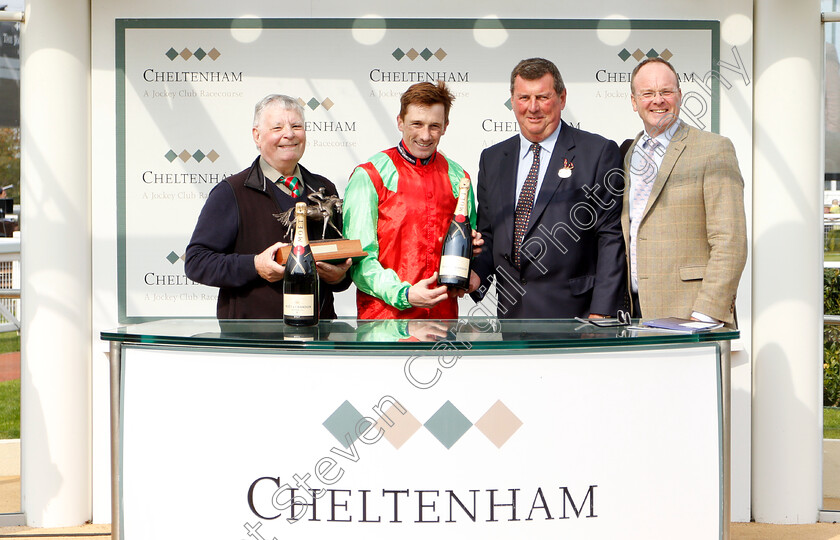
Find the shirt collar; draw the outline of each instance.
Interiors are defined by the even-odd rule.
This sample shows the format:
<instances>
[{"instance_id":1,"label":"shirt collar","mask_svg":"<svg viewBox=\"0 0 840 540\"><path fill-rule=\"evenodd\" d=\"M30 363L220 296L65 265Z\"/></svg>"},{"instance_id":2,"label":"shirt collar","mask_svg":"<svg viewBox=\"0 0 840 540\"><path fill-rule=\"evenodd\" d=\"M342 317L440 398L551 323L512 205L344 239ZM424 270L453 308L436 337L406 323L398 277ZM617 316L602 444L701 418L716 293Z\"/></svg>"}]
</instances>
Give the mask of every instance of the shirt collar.
<instances>
[{"instance_id":1,"label":"shirt collar","mask_svg":"<svg viewBox=\"0 0 840 540\"><path fill-rule=\"evenodd\" d=\"M652 138L665 150L681 125L681 120L676 119L667 129L655 137L652 137L645 131L641 141L643 145Z\"/></svg>"},{"instance_id":2,"label":"shirt collar","mask_svg":"<svg viewBox=\"0 0 840 540\"><path fill-rule=\"evenodd\" d=\"M275 169L261 156L259 161L261 170L264 176L271 182L276 184L284 175ZM292 176L302 182L303 181L299 165L296 165Z\"/></svg>"},{"instance_id":3,"label":"shirt collar","mask_svg":"<svg viewBox=\"0 0 840 540\"><path fill-rule=\"evenodd\" d=\"M420 165L427 165L434 160L437 152L436 150L429 158L419 159L411 154L405 146L402 139L397 146L398 152L403 159L409 163L413 165L417 165L419 161Z\"/></svg>"},{"instance_id":4,"label":"shirt collar","mask_svg":"<svg viewBox=\"0 0 840 540\"><path fill-rule=\"evenodd\" d=\"M551 153L559 136L563 123L560 122L556 130L548 137L539 143L542 149ZM530 148L533 143L520 133L520 158L523 159L528 155Z\"/></svg>"}]
</instances>

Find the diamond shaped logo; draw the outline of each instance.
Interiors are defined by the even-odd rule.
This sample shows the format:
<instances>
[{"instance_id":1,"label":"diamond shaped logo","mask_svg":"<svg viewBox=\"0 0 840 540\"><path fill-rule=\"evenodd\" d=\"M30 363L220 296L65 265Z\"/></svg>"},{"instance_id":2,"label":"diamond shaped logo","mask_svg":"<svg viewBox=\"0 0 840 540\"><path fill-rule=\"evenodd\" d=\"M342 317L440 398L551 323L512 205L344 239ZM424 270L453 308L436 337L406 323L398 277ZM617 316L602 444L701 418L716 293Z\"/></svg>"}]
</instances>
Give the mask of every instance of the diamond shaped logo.
<instances>
[{"instance_id":1,"label":"diamond shaped logo","mask_svg":"<svg viewBox=\"0 0 840 540\"><path fill-rule=\"evenodd\" d=\"M660 53L660 57L665 60L668 61L673 57L673 55L667 48Z\"/></svg>"},{"instance_id":2,"label":"diamond shaped logo","mask_svg":"<svg viewBox=\"0 0 840 540\"><path fill-rule=\"evenodd\" d=\"M170 48L165 54L170 60L174 60L178 55L178 53L174 48Z\"/></svg>"},{"instance_id":3,"label":"diamond shaped logo","mask_svg":"<svg viewBox=\"0 0 840 540\"><path fill-rule=\"evenodd\" d=\"M434 55L438 60L442 61L447 55L447 53L441 48L439 48L434 54Z\"/></svg>"},{"instance_id":4,"label":"diamond shaped logo","mask_svg":"<svg viewBox=\"0 0 840 540\"><path fill-rule=\"evenodd\" d=\"M357 433L356 426L363 417L346 399L322 424L338 441L344 448L348 448L358 438Z\"/></svg>"},{"instance_id":5,"label":"diamond shaped logo","mask_svg":"<svg viewBox=\"0 0 840 540\"><path fill-rule=\"evenodd\" d=\"M419 53L413 48L411 48L406 54L406 55L410 60L414 61L419 55Z\"/></svg>"},{"instance_id":6,"label":"diamond shaped logo","mask_svg":"<svg viewBox=\"0 0 840 540\"><path fill-rule=\"evenodd\" d=\"M164 157L171 163L174 159L178 157L176 153L172 150L170 149L165 155Z\"/></svg>"},{"instance_id":7,"label":"diamond shaped logo","mask_svg":"<svg viewBox=\"0 0 840 540\"><path fill-rule=\"evenodd\" d=\"M334 105L334 102L329 98L327 98L322 101L321 106L325 108L326 110L330 110Z\"/></svg>"},{"instance_id":8,"label":"diamond shaped logo","mask_svg":"<svg viewBox=\"0 0 840 540\"><path fill-rule=\"evenodd\" d=\"M473 425L449 400L424 424L426 429L449 450L466 432Z\"/></svg>"},{"instance_id":9,"label":"diamond shaped logo","mask_svg":"<svg viewBox=\"0 0 840 540\"><path fill-rule=\"evenodd\" d=\"M508 98L508 99L504 104L504 105L508 110L512 110L512 103L510 98Z\"/></svg>"},{"instance_id":10,"label":"diamond shaped logo","mask_svg":"<svg viewBox=\"0 0 840 540\"><path fill-rule=\"evenodd\" d=\"M196 58L200 61L208 54L201 48L198 48L195 52L194 54Z\"/></svg>"},{"instance_id":11,"label":"diamond shaped logo","mask_svg":"<svg viewBox=\"0 0 840 540\"><path fill-rule=\"evenodd\" d=\"M178 260L181 258L173 251L165 258L172 264L173 264Z\"/></svg>"},{"instance_id":12,"label":"diamond shaped logo","mask_svg":"<svg viewBox=\"0 0 840 540\"><path fill-rule=\"evenodd\" d=\"M637 60L637 61L641 61L644 56L645 56L643 52L639 49L635 49L637 50L632 53L633 58Z\"/></svg>"},{"instance_id":13,"label":"diamond shaped logo","mask_svg":"<svg viewBox=\"0 0 840 540\"><path fill-rule=\"evenodd\" d=\"M192 55L192 53L188 48L184 48L180 53L180 55L184 60L188 60Z\"/></svg>"},{"instance_id":14,"label":"diamond shaped logo","mask_svg":"<svg viewBox=\"0 0 840 540\"><path fill-rule=\"evenodd\" d=\"M626 61L631 55L631 53L625 48L623 48L618 54L619 58L626 62Z\"/></svg>"},{"instance_id":15,"label":"diamond shaped logo","mask_svg":"<svg viewBox=\"0 0 840 540\"><path fill-rule=\"evenodd\" d=\"M647 52L646 56L650 58L654 58L659 56L659 55L656 50L652 48Z\"/></svg>"},{"instance_id":16,"label":"diamond shaped logo","mask_svg":"<svg viewBox=\"0 0 840 540\"><path fill-rule=\"evenodd\" d=\"M403 414L396 406L392 405L376 423L375 428L384 430L384 438L389 441L395 449L399 449L404 443L422 427L421 423L408 411ZM393 424L389 426L385 418L390 418Z\"/></svg>"},{"instance_id":17,"label":"diamond shaped logo","mask_svg":"<svg viewBox=\"0 0 840 540\"><path fill-rule=\"evenodd\" d=\"M201 162L206 156L200 149L193 153L192 157L198 162Z\"/></svg>"},{"instance_id":18,"label":"diamond shaped logo","mask_svg":"<svg viewBox=\"0 0 840 540\"><path fill-rule=\"evenodd\" d=\"M315 110L320 104L313 96L307 103L307 105L312 109L310 110Z\"/></svg>"},{"instance_id":19,"label":"diamond shaped logo","mask_svg":"<svg viewBox=\"0 0 840 540\"><path fill-rule=\"evenodd\" d=\"M424 49L420 54L420 55L423 59L427 61L431 58L433 54L428 48L424 48Z\"/></svg>"},{"instance_id":20,"label":"diamond shaped logo","mask_svg":"<svg viewBox=\"0 0 840 540\"><path fill-rule=\"evenodd\" d=\"M498 448L501 448L507 441L519 428L523 424L521 420L512 413L506 405L499 399L474 425Z\"/></svg>"},{"instance_id":21,"label":"diamond shaped logo","mask_svg":"<svg viewBox=\"0 0 840 540\"><path fill-rule=\"evenodd\" d=\"M212 162L214 162L219 158L219 154L214 150L211 150L211 152L207 154L207 158Z\"/></svg>"},{"instance_id":22,"label":"diamond shaped logo","mask_svg":"<svg viewBox=\"0 0 840 540\"><path fill-rule=\"evenodd\" d=\"M215 47L208 52L208 56L213 60L215 61L221 54Z\"/></svg>"},{"instance_id":23,"label":"diamond shaped logo","mask_svg":"<svg viewBox=\"0 0 840 540\"><path fill-rule=\"evenodd\" d=\"M398 61L402 59L405 55L405 54L399 47L392 52L392 56Z\"/></svg>"},{"instance_id":24,"label":"diamond shaped logo","mask_svg":"<svg viewBox=\"0 0 840 540\"><path fill-rule=\"evenodd\" d=\"M190 159L191 155L187 150L184 150L177 156L185 163Z\"/></svg>"}]
</instances>

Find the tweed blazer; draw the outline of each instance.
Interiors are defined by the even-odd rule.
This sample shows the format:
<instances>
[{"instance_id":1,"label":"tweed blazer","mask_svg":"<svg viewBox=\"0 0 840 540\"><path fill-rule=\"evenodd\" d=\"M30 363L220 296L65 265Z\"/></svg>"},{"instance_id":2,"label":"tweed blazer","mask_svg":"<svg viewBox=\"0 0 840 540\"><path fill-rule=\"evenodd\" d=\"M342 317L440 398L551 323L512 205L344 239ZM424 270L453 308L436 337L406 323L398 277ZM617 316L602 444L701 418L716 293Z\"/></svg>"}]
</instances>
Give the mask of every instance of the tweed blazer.
<instances>
[{"instance_id":1,"label":"tweed blazer","mask_svg":"<svg viewBox=\"0 0 840 540\"><path fill-rule=\"evenodd\" d=\"M673 316L687 318L695 311L723 321L730 327L736 327L735 302L737 289L747 256L746 223L743 198L743 182L732 143L728 138L694 128L682 123L669 143L640 222L636 243L639 298L642 314L646 319ZM624 160L626 179L621 220L625 244L630 246L629 231L630 160L643 133L638 133ZM628 279L630 254L628 249Z\"/></svg>"}]
</instances>

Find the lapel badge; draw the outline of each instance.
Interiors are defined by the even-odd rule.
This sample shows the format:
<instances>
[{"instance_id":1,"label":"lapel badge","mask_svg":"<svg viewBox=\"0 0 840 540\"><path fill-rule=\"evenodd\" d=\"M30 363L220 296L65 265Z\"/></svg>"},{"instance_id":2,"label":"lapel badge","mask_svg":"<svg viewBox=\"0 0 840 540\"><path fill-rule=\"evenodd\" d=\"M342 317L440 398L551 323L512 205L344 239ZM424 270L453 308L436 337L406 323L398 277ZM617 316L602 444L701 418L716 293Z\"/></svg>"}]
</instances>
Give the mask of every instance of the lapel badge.
<instances>
[{"instance_id":1,"label":"lapel badge","mask_svg":"<svg viewBox=\"0 0 840 540\"><path fill-rule=\"evenodd\" d=\"M574 165L573 163L564 158L564 162L563 167L558 172L558 176L563 179L569 178L571 176Z\"/></svg>"}]
</instances>

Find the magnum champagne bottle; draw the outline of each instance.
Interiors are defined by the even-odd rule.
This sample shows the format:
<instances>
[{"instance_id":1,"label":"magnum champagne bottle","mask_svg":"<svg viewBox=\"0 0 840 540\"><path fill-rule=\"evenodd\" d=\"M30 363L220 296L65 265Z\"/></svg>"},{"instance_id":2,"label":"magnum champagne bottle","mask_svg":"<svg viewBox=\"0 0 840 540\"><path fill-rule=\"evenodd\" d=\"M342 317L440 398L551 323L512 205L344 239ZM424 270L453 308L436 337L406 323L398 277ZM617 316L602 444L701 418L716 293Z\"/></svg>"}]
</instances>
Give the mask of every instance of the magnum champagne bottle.
<instances>
[{"instance_id":1,"label":"magnum champagne bottle","mask_svg":"<svg viewBox=\"0 0 840 540\"><path fill-rule=\"evenodd\" d=\"M467 290L469 286L469 276L472 251L472 229L467 215L468 207L468 196L470 185L470 178L464 178L460 181L458 200L453 218L443 242L442 253L439 271L438 283L450 287Z\"/></svg>"},{"instance_id":2,"label":"magnum champagne bottle","mask_svg":"<svg viewBox=\"0 0 840 540\"><path fill-rule=\"evenodd\" d=\"M319 285L315 262L308 240L306 220L306 203L300 202L295 205L295 232L291 249L286 264L283 287L283 317L286 324L296 326L303 326L314 325L318 323L319 291Z\"/></svg>"}]
</instances>

